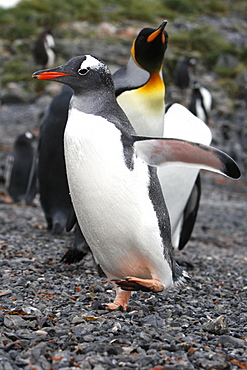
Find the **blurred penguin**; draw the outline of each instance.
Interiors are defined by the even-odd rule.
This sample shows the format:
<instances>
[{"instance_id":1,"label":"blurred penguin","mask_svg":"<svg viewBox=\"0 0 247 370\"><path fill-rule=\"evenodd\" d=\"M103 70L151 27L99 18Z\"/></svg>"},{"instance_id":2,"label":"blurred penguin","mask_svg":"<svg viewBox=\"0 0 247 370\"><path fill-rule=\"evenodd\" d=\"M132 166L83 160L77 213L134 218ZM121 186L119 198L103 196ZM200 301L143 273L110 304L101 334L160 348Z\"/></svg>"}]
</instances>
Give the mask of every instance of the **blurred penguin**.
<instances>
[{"instance_id":1,"label":"blurred penguin","mask_svg":"<svg viewBox=\"0 0 247 370\"><path fill-rule=\"evenodd\" d=\"M49 68L53 66L55 61L56 56L55 49L55 42L52 30L49 28L42 32L38 37L35 43L33 53L36 64L42 66L42 68Z\"/></svg>"},{"instance_id":2,"label":"blurred penguin","mask_svg":"<svg viewBox=\"0 0 247 370\"><path fill-rule=\"evenodd\" d=\"M177 87L182 90L184 90L190 87L193 82L194 78L194 72L195 66L197 62L196 58L192 57L186 57L182 60L178 60L175 70L174 82Z\"/></svg>"},{"instance_id":3,"label":"blurred penguin","mask_svg":"<svg viewBox=\"0 0 247 370\"><path fill-rule=\"evenodd\" d=\"M49 106L43 120L40 132L38 148L38 158L37 173L40 197L40 202L46 218L48 229L54 234L59 234L64 230L68 216L72 207L67 180L64 157L63 135L68 116L68 108L70 99L72 95L72 89L67 86L63 86L60 93L55 97Z\"/></svg>"},{"instance_id":4,"label":"blurred penguin","mask_svg":"<svg viewBox=\"0 0 247 370\"><path fill-rule=\"evenodd\" d=\"M5 176L5 186L8 193L11 198L14 202L21 202L23 199L27 204L31 204L37 192L36 183L36 174L33 175L30 182L30 175L32 170L35 171L35 167L34 163L35 159L35 143L36 139L34 135L30 132L26 132L18 136L14 144L12 154L8 155L6 163Z\"/></svg>"},{"instance_id":5,"label":"blurred penguin","mask_svg":"<svg viewBox=\"0 0 247 370\"><path fill-rule=\"evenodd\" d=\"M189 110L200 119L207 124L209 124L209 118L212 107L212 95L209 90L202 86L199 82L195 81L193 84L191 95L191 100L189 106Z\"/></svg>"}]
</instances>

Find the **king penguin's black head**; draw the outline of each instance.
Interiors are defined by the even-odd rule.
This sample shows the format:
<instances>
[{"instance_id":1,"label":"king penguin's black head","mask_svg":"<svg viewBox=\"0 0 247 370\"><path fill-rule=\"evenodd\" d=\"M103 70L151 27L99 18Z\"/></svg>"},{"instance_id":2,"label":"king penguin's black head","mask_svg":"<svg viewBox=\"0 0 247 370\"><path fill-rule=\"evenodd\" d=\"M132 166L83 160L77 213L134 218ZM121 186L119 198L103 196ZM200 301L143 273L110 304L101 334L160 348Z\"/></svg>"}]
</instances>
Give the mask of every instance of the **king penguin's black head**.
<instances>
[{"instance_id":1,"label":"king penguin's black head","mask_svg":"<svg viewBox=\"0 0 247 370\"><path fill-rule=\"evenodd\" d=\"M150 72L157 72L161 69L164 56L167 47L168 41L168 35L165 28L167 21L163 21L161 25L157 29L151 28L146 28L142 29L134 41L132 47L132 56L136 63L141 67L146 70Z\"/></svg>"},{"instance_id":2,"label":"king penguin's black head","mask_svg":"<svg viewBox=\"0 0 247 370\"><path fill-rule=\"evenodd\" d=\"M71 59L64 64L58 67L50 69L38 71L33 74L32 77L42 80L53 80L65 84L69 86L73 89L75 93L79 93L82 91L91 91L95 89L103 88L112 89L114 92L114 87L112 79L111 74L106 64L101 60L93 56L89 55L82 55Z\"/></svg>"}]
</instances>

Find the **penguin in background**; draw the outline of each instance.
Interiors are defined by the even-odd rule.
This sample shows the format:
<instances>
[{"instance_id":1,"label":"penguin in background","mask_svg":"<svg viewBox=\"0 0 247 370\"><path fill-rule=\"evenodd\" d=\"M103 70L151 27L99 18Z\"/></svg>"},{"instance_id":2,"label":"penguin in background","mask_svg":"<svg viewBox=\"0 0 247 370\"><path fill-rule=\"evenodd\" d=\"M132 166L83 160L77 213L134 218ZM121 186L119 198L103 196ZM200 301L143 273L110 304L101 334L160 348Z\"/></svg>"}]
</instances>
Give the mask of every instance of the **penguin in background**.
<instances>
[{"instance_id":1,"label":"penguin in background","mask_svg":"<svg viewBox=\"0 0 247 370\"><path fill-rule=\"evenodd\" d=\"M186 57L183 59L178 61L175 68L174 81L174 83L179 89L184 90L190 87L194 80L194 70L197 63L197 62L196 58L192 57Z\"/></svg>"},{"instance_id":2,"label":"penguin in background","mask_svg":"<svg viewBox=\"0 0 247 370\"><path fill-rule=\"evenodd\" d=\"M35 197L37 192L36 182L36 178L35 173L30 183L30 174L33 167L35 172L35 164L34 166L35 157L35 153L36 139L32 132L25 132L17 137L14 143L13 148L12 154L8 155L6 162L5 173L5 186L8 193L11 198L14 202L21 202L23 199L27 205L30 205Z\"/></svg>"},{"instance_id":3,"label":"penguin in background","mask_svg":"<svg viewBox=\"0 0 247 370\"><path fill-rule=\"evenodd\" d=\"M202 145L180 140L137 136L127 117L117 103L111 73L104 62L90 55L83 55L72 59L57 68L35 72L32 77L42 80L51 80L66 84L74 90L64 136L65 158L69 187L74 209L81 229L93 253L95 259L114 286L116 293L115 301L104 306L112 311L121 306L126 311L132 291L143 291L160 292L186 280L188 276L177 264L174 258L169 223L169 218L155 168L170 162L180 163L185 161L189 165L193 165L212 170L237 179L240 175L239 168L231 158L219 150Z\"/></svg>"},{"instance_id":4,"label":"penguin in background","mask_svg":"<svg viewBox=\"0 0 247 370\"><path fill-rule=\"evenodd\" d=\"M210 113L212 109L212 95L208 89L207 89L198 82L196 81L195 80L192 87L190 103L188 108L193 114L199 118L204 122L209 125L210 119Z\"/></svg>"},{"instance_id":5,"label":"penguin in background","mask_svg":"<svg viewBox=\"0 0 247 370\"><path fill-rule=\"evenodd\" d=\"M34 57L35 63L43 68L49 68L53 66L55 62L56 57L54 36L52 31L49 27L48 29L44 30L38 37L34 45L33 53Z\"/></svg>"},{"instance_id":6,"label":"penguin in background","mask_svg":"<svg viewBox=\"0 0 247 370\"><path fill-rule=\"evenodd\" d=\"M72 206L69 191L65 166L63 141L64 131L68 116L68 112L69 102L72 95L72 89L64 84L59 94L53 100L49 106L43 119L39 136L37 170L37 176L39 187L40 201L46 220L48 229L53 234L60 234L64 229Z\"/></svg>"}]
</instances>

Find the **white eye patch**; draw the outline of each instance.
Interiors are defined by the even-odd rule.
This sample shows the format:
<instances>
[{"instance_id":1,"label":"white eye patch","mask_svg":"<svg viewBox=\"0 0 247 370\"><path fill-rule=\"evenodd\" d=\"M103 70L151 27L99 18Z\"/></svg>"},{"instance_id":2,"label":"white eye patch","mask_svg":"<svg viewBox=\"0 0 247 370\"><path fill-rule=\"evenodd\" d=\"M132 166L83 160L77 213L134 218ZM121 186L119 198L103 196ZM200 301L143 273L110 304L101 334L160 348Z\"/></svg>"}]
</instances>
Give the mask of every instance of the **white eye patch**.
<instances>
[{"instance_id":1,"label":"white eye patch","mask_svg":"<svg viewBox=\"0 0 247 370\"><path fill-rule=\"evenodd\" d=\"M81 65L79 70L93 69L96 70L102 69L107 70L107 69L106 65L97 59L90 55L86 55L86 60L83 61Z\"/></svg>"}]
</instances>

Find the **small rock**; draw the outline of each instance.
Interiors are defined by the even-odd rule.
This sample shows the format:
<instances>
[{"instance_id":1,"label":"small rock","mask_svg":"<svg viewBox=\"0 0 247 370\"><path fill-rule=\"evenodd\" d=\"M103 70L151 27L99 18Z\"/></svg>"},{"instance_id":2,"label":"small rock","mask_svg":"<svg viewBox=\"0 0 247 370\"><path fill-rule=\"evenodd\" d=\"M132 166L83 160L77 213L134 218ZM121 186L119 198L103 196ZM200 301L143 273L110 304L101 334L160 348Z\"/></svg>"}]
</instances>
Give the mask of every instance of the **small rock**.
<instances>
[{"instance_id":1,"label":"small rock","mask_svg":"<svg viewBox=\"0 0 247 370\"><path fill-rule=\"evenodd\" d=\"M8 295L12 293L12 290L8 289L4 290L1 290L0 293L0 297L3 296Z\"/></svg>"},{"instance_id":2,"label":"small rock","mask_svg":"<svg viewBox=\"0 0 247 370\"><path fill-rule=\"evenodd\" d=\"M219 370L227 370L230 368L229 365L228 359L226 354L222 354L218 353L214 355L212 359L201 358L196 361L197 368L208 370L216 369Z\"/></svg>"},{"instance_id":3,"label":"small rock","mask_svg":"<svg viewBox=\"0 0 247 370\"><path fill-rule=\"evenodd\" d=\"M222 345L224 347L230 347L239 348L246 347L247 345L245 341L241 339L233 337L229 335L224 335L220 337L218 343Z\"/></svg>"},{"instance_id":4,"label":"small rock","mask_svg":"<svg viewBox=\"0 0 247 370\"><path fill-rule=\"evenodd\" d=\"M214 320L210 321L205 324L204 323L203 329L208 332L214 334L223 334L227 332L228 330L227 320L226 320L225 316L220 316Z\"/></svg>"},{"instance_id":5,"label":"small rock","mask_svg":"<svg viewBox=\"0 0 247 370\"><path fill-rule=\"evenodd\" d=\"M28 326L26 321L19 316L17 315L6 315L4 318L4 325L9 328L12 329L17 329L21 327L26 327Z\"/></svg>"}]
</instances>

